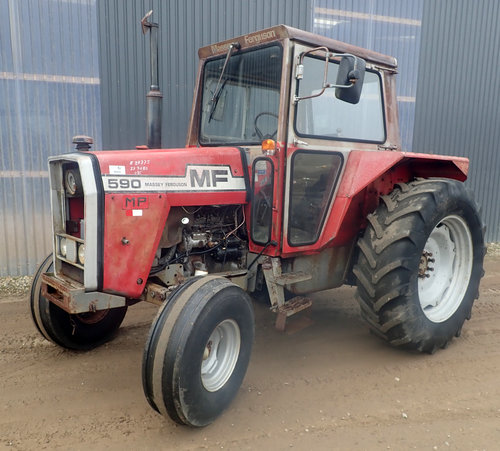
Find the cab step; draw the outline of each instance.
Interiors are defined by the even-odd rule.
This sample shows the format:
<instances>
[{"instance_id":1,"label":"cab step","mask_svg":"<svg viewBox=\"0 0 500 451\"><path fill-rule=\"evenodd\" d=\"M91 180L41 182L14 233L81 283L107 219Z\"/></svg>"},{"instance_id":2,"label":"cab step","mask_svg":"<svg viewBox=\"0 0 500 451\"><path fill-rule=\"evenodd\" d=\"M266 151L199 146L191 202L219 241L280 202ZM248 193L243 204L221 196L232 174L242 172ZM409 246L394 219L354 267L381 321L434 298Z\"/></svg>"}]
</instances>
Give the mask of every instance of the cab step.
<instances>
[{"instance_id":1,"label":"cab step","mask_svg":"<svg viewBox=\"0 0 500 451\"><path fill-rule=\"evenodd\" d=\"M286 325L286 319L291 316L303 310L312 306L312 300L309 298L301 296L297 296L292 298L276 309L277 315L275 326L278 331L284 332Z\"/></svg>"}]
</instances>

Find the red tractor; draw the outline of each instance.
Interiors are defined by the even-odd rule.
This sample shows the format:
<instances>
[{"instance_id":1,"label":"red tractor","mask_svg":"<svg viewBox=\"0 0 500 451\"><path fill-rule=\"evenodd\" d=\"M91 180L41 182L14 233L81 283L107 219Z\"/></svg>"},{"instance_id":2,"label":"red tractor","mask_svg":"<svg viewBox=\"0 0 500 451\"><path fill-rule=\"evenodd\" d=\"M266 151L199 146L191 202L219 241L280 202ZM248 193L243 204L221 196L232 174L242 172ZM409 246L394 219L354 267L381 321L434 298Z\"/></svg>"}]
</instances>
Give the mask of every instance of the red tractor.
<instances>
[{"instance_id":1,"label":"red tractor","mask_svg":"<svg viewBox=\"0 0 500 451\"><path fill-rule=\"evenodd\" d=\"M395 346L431 353L458 337L465 320L469 318L483 272L484 228L471 194L462 183L467 177L468 159L402 152L399 137L395 80L397 64L394 58L285 26L277 26L199 49L200 62L186 147L170 149L159 148L157 126L159 90L155 79L151 93L149 146L117 151L91 151L85 139L78 140L77 152L49 158L53 228L53 252L36 272L31 293L31 310L36 326L45 338L68 349L90 349L110 339L117 331L129 306L143 300L161 306L151 327L142 362L143 385L146 398L155 410L179 423L194 426L208 425L227 407L239 389L248 366L254 335L254 317L249 292L268 297L279 329L284 330L287 317L311 305L310 293L355 283L361 312L372 332Z\"/></svg>"}]
</instances>

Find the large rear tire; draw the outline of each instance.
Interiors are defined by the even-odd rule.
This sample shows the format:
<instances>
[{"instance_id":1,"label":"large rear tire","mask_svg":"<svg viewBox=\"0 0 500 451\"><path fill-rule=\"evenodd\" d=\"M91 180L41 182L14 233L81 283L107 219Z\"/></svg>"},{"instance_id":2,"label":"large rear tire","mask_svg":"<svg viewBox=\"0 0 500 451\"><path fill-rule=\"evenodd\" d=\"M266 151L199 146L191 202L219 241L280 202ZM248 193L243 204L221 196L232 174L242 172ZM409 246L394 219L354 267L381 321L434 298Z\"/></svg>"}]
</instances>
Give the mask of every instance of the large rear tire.
<instances>
[{"instance_id":1,"label":"large rear tire","mask_svg":"<svg viewBox=\"0 0 500 451\"><path fill-rule=\"evenodd\" d=\"M45 298L41 294L41 275L46 272L51 272L53 268L52 253L41 264L34 276L30 292L30 307L33 320L39 332L48 340L64 348L75 350L88 350L96 347L108 341L114 337L126 314L127 306L89 313L77 314L69 314Z\"/></svg>"},{"instance_id":2,"label":"large rear tire","mask_svg":"<svg viewBox=\"0 0 500 451\"><path fill-rule=\"evenodd\" d=\"M151 328L144 352L142 372L144 392L149 403L154 409L178 423L196 427L206 426L215 420L228 406L239 390L249 362L254 336L254 316L250 298L243 290L226 279L219 277L208 276L192 279L175 291L161 308Z\"/></svg>"},{"instance_id":3,"label":"large rear tire","mask_svg":"<svg viewBox=\"0 0 500 451\"><path fill-rule=\"evenodd\" d=\"M484 273L483 262L485 253L484 229L472 196L462 183L446 179L420 179L410 183L400 184L391 194L381 197L383 201L374 214L368 216L369 224L363 236L358 243L359 257L353 271L357 279L357 293L362 315L373 332L393 345L430 353L447 346L454 336L459 336L465 319L470 319L473 302L479 295L479 282Z\"/></svg>"}]
</instances>

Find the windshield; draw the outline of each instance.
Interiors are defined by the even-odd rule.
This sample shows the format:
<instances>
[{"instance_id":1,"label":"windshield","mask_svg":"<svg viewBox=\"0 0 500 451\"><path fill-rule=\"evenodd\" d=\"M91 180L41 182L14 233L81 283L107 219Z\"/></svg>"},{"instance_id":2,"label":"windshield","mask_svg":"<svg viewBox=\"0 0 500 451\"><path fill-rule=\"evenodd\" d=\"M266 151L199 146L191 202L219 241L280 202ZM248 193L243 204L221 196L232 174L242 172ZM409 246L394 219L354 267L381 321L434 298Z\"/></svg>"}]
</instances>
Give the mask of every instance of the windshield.
<instances>
[{"instance_id":1,"label":"windshield","mask_svg":"<svg viewBox=\"0 0 500 451\"><path fill-rule=\"evenodd\" d=\"M277 131L282 59L282 48L278 45L273 45L264 48L232 54L221 78L225 56L205 63L202 93L202 107L200 137L200 144L260 144L263 139L271 138L275 139ZM214 104L213 100L220 77L220 84Z\"/></svg>"}]
</instances>

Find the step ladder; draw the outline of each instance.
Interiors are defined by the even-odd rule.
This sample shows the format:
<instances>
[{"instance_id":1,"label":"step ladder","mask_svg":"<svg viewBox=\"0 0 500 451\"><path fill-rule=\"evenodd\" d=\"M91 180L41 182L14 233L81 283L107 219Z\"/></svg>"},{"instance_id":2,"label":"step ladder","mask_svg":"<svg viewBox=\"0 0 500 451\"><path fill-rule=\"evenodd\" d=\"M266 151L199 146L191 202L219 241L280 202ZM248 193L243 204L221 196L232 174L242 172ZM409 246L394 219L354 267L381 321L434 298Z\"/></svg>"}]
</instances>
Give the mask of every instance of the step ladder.
<instances>
[{"instance_id":1,"label":"step ladder","mask_svg":"<svg viewBox=\"0 0 500 451\"><path fill-rule=\"evenodd\" d=\"M312 306L312 299L302 296L297 296L287 301L282 305L276 308L277 318L276 317L275 328L280 331L284 332L286 325L286 321L288 317L293 315L303 310Z\"/></svg>"}]
</instances>

